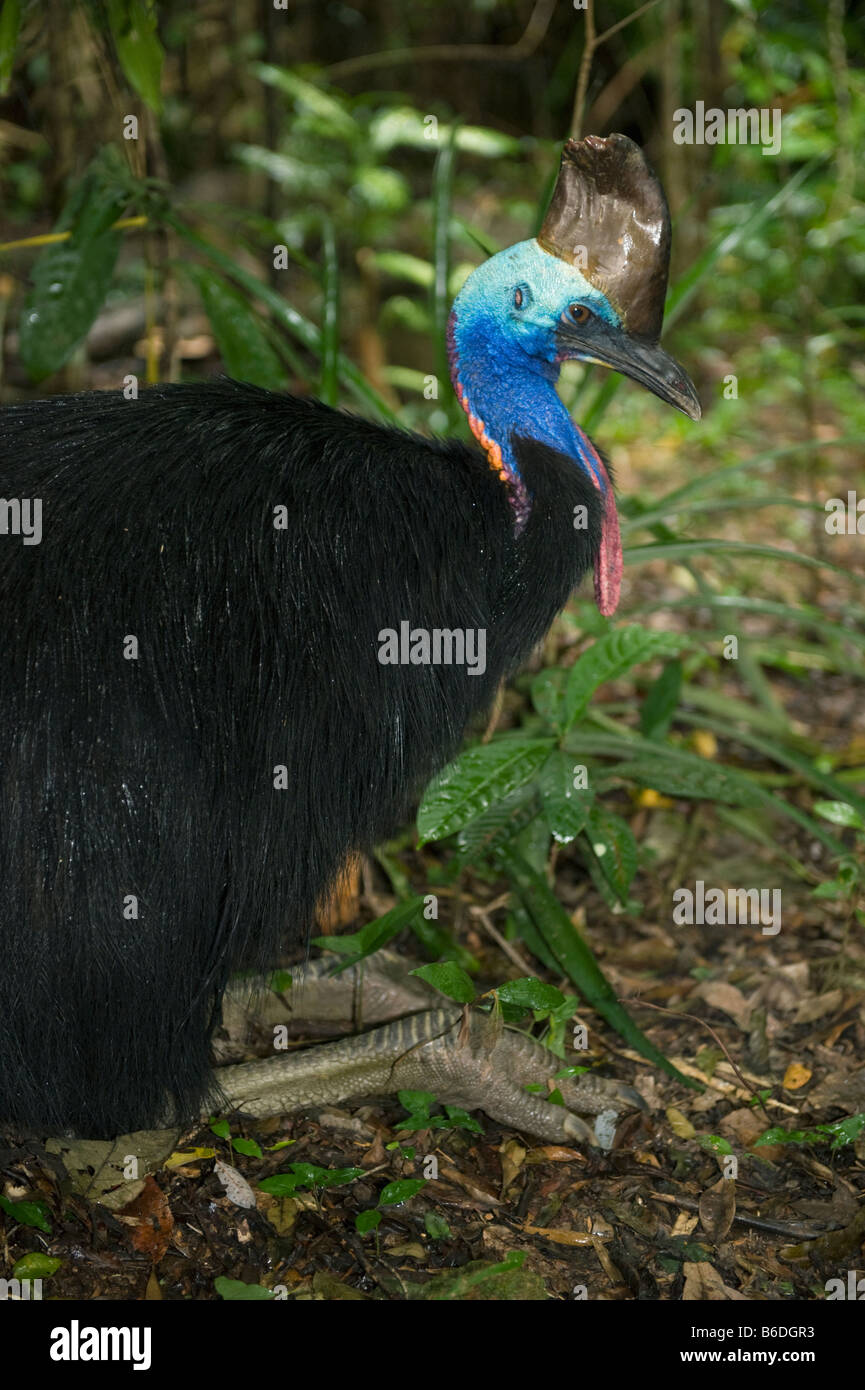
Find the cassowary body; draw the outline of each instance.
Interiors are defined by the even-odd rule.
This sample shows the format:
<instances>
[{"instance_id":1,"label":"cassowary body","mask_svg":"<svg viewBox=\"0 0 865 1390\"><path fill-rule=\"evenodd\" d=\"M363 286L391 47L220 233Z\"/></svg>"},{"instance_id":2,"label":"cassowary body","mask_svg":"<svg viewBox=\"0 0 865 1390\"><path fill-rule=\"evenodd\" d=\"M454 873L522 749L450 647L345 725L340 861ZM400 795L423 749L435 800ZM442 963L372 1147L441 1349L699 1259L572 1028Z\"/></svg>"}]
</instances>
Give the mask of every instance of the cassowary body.
<instances>
[{"instance_id":1,"label":"cassowary body","mask_svg":"<svg viewBox=\"0 0 865 1390\"><path fill-rule=\"evenodd\" d=\"M42 499L44 532L38 547L6 539L0 550L5 635L0 698L0 724L7 732L2 759L2 970L0 1017L5 1020L0 1115L41 1128L99 1134L142 1128L163 1119L168 1097L179 1115L195 1113L209 1080L209 1037L216 1004L233 968L268 964L309 929L317 903L353 852L367 850L398 827L425 781L456 750L470 718L542 636L591 561L599 530L597 493L568 457L527 440L515 446L534 505L518 540L507 495L480 451L374 426L318 404L227 383L146 391L137 402L100 392L4 410L0 462L8 494ZM468 666L382 664L380 633L408 621L412 629L479 630L487 634L485 671L472 675ZM573 509L587 506L593 525L575 532ZM124 658L130 636L137 640L138 659ZM285 529L274 527L275 508L284 508Z\"/></svg>"},{"instance_id":2,"label":"cassowary body","mask_svg":"<svg viewBox=\"0 0 865 1390\"><path fill-rule=\"evenodd\" d=\"M1 1122L104 1136L196 1115L211 1085L209 1040L229 974L242 966L267 966L304 934L351 853L368 850L403 822L424 782L455 752L473 715L489 704L499 681L525 659L592 563L602 610L614 608L621 561L612 490L599 454L570 420L553 389L562 356L598 356L588 333L607 343L625 331L607 296L563 259L532 241L500 254L475 273L455 305L450 338L452 376L481 449L384 428L319 405L230 382L149 389L136 400L99 392L5 408L0 419L0 472L6 497L42 499L43 534L38 546L0 538L3 650L0 672L0 918ZM430 664L423 641L411 639L407 662L388 659L385 633L482 633L484 661ZM680 406L692 398L655 345L653 388Z\"/></svg>"}]
</instances>

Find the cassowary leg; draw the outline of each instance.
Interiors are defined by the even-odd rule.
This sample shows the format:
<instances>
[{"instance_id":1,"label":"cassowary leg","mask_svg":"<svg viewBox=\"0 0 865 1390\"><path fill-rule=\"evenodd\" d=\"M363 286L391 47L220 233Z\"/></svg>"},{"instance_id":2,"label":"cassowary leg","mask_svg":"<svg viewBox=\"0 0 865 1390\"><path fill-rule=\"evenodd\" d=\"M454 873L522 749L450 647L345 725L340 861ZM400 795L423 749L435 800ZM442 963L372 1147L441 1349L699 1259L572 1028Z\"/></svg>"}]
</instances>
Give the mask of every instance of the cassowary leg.
<instances>
[{"instance_id":1,"label":"cassowary leg","mask_svg":"<svg viewBox=\"0 0 865 1390\"><path fill-rule=\"evenodd\" d=\"M566 1103L562 1107L524 1089L527 1084L543 1084L561 1068L560 1060L525 1035L503 1029L487 1015L457 1008L439 1008L402 1018L364 1034L261 1061L221 1068L217 1078L229 1107L256 1115L270 1115L407 1089L432 1091L440 1101L471 1109L480 1108L498 1122L553 1142L598 1143L593 1132L579 1117L579 1113L621 1112L644 1104L633 1088L590 1075L555 1083ZM404 978L406 961L399 963Z\"/></svg>"}]
</instances>

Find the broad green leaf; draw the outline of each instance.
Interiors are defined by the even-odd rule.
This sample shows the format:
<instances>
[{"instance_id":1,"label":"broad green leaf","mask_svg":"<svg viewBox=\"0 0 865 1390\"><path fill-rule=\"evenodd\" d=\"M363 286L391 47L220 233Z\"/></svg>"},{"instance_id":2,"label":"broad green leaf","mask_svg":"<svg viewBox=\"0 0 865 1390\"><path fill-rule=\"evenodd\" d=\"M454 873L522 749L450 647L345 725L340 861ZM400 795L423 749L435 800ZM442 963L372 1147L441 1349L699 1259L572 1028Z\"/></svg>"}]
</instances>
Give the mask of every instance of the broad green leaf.
<instances>
[{"instance_id":1,"label":"broad green leaf","mask_svg":"<svg viewBox=\"0 0 865 1390\"><path fill-rule=\"evenodd\" d=\"M622 676L634 666L653 657L675 655L687 642L687 638L678 634L654 631L638 625L632 625L612 630L602 636L579 658L569 674L565 696L565 715L568 727L582 718L596 689L607 682Z\"/></svg>"},{"instance_id":2,"label":"broad green leaf","mask_svg":"<svg viewBox=\"0 0 865 1390\"><path fill-rule=\"evenodd\" d=\"M19 352L24 365L36 381L59 369L85 338L102 305L110 285L121 239L111 228L128 199L127 191L114 183L109 159L97 159L75 187L55 230L70 232L67 240L45 247L32 268L32 286L22 310L19 329Z\"/></svg>"},{"instance_id":3,"label":"broad green leaf","mask_svg":"<svg viewBox=\"0 0 865 1390\"><path fill-rule=\"evenodd\" d=\"M470 748L444 769L427 788L417 816L417 828L421 844L453 834L481 814L495 802L520 787L532 777L551 750L552 740L504 738Z\"/></svg>"},{"instance_id":4,"label":"broad green leaf","mask_svg":"<svg viewBox=\"0 0 865 1390\"><path fill-rule=\"evenodd\" d=\"M131 86L154 112L158 114L162 111L161 81L164 52L158 36L156 7L151 0L109 0L109 20L120 65Z\"/></svg>"},{"instance_id":5,"label":"broad green leaf","mask_svg":"<svg viewBox=\"0 0 865 1390\"><path fill-rule=\"evenodd\" d=\"M547 867L552 846L551 834L543 816L537 815L530 823L515 836L511 842L514 847L538 873L544 871Z\"/></svg>"},{"instance_id":6,"label":"broad green leaf","mask_svg":"<svg viewBox=\"0 0 865 1390\"><path fill-rule=\"evenodd\" d=\"M626 765L631 759L663 757L687 766L693 766L696 756L667 745L658 745L637 736L605 733L597 734L585 726L568 740L577 755L613 758ZM709 729L720 736L755 748L769 758L797 769L804 779L842 799L845 791L816 770L807 760L773 742L756 738L748 732L727 726L702 714L691 717L682 709L678 717L682 721ZM845 853L843 844L816 819L782 796L762 788L756 779L733 768L725 767L725 775L745 781L761 799L761 804L765 811L782 815L794 821L838 856ZM855 807L857 800L847 790L846 797ZM698 765L705 761L697 758Z\"/></svg>"},{"instance_id":7,"label":"broad green leaf","mask_svg":"<svg viewBox=\"0 0 865 1390\"><path fill-rule=\"evenodd\" d=\"M274 390L284 389L286 382L284 369L268 338L260 320L246 299L218 274L205 266L185 266L186 273L195 283L215 336L226 371L232 378Z\"/></svg>"},{"instance_id":8,"label":"broad green leaf","mask_svg":"<svg viewBox=\"0 0 865 1390\"><path fill-rule=\"evenodd\" d=\"M533 977L525 977L513 981L509 981L497 988L496 994L500 1002L510 1004L525 1010L540 1010L548 1012L560 1006L564 998L561 991Z\"/></svg>"},{"instance_id":9,"label":"broad green leaf","mask_svg":"<svg viewBox=\"0 0 865 1390\"><path fill-rule=\"evenodd\" d=\"M637 843L627 822L601 804L596 803L589 812L585 833L603 873L622 903L627 902L628 892L636 872L638 860Z\"/></svg>"},{"instance_id":10,"label":"broad green leaf","mask_svg":"<svg viewBox=\"0 0 865 1390\"><path fill-rule=\"evenodd\" d=\"M643 786L672 796L708 799L724 804L759 808L765 806L766 792L744 774L698 757L679 752L676 758L646 756L619 763L612 770L619 776Z\"/></svg>"},{"instance_id":11,"label":"broad green leaf","mask_svg":"<svg viewBox=\"0 0 865 1390\"><path fill-rule=\"evenodd\" d=\"M594 790L589 786L584 788L574 785L579 780L578 771L579 766L572 757L555 748L540 770L538 780L544 815L552 835L560 843L568 843L582 832L594 799Z\"/></svg>"},{"instance_id":12,"label":"broad green leaf","mask_svg":"<svg viewBox=\"0 0 865 1390\"><path fill-rule=\"evenodd\" d=\"M655 740L662 739L668 731L680 697L683 675L682 662L677 658L666 663L661 673L648 690L640 711L640 728L645 737Z\"/></svg>"},{"instance_id":13,"label":"broad green leaf","mask_svg":"<svg viewBox=\"0 0 865 1390\"><path fill-rule=\"evenodd\" d=\"M695 1083L681 1074L641 1031L621 1004L599 967L589 947L579 934L543 876L534 872L521 856L510 850L500 851L500 857L538 931L562 970L574 984L582 997L637 1051L689 1087L700 1089Z\"/></svg>"},{"instance_id":14,"label":"broad green leaf","mask_svg":"<svg viewBox=\"0 0 865 1390\"><path fill-rule=\"evenodd\" d=\"M471 1003L475 998L476 990L468 975L452 961L422 965L409 973L417 976L437 989L447 997L461 1004Z\"/></svg>"},{"instance_id":15,"label":"broad green leaf","mask_svg":"<svg viewBox=\"0 0 865 1390\"><path fill-rule=\"evenodd\" d=\"M568 678L568 672L559 668L551 668L540 672L532 679L531 692L532 701L537 712L552 728L558 730L564 722L564 699Z\"/></svg>"},{"instance_id":16,"label":"broad green leaf","mask_svg":"<svg viewBox=\"0 0 865 1390\"><path fill-rule=\"evenodd\" d=\"M539 806L534 786L526 784L494 803L484 812L473 820L460 831L457 838L458 851L453 862L454 873L467 865L494 854L500 844L513 840L539 815Z\"/></svg>"}]
</instances>

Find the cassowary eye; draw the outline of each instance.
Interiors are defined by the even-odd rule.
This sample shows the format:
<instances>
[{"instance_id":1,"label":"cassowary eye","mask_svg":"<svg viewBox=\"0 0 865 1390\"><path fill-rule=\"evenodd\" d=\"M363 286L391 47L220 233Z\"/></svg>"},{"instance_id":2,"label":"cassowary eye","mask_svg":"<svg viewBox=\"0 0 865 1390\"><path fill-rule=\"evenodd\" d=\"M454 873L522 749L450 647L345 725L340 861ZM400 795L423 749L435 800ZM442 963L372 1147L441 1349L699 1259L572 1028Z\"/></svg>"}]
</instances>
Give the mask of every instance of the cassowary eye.
<instances>
[{"instance_id":1,"label":"cassowary eye","mask_svg":"<svg viewBox=\"0 0 865 1390\"><path fill-rule=\"evenodd\" d=\"M569 306L569 314L573 321L581 325L586 324L592 315L590 310L586 305L575 303Z\"/></svg>"},{"instance_id":2,"label":"cassowary eye","mask_svg":"<svg viewBox=\"0 0 865 1390\"><path fill-rule=\"evenodd\" d=\"M524 298L522 289L518 287L515 289L513 302L515 308L519 309L523 306Z\"/></svg>"}]
</instances>

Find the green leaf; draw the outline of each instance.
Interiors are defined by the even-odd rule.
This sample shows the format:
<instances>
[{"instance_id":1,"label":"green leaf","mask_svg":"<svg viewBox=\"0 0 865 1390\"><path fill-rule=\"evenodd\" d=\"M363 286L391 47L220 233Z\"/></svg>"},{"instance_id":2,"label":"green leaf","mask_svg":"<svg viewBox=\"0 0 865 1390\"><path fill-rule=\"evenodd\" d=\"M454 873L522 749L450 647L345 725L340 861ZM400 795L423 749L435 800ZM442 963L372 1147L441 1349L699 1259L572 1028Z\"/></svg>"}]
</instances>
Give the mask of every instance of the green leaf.
<instances>
[{"instance_id":1,"label":"green leaf","mask_svg":"<svg viewBox=\"0 0 865 1390\"><path fill-rule=\"evenodd\" d=\"M290 1165L289 1171L277 1174L259 1181L258 1186L262 1191L275 1196L291 1196L299 1189L325 1189L348 1184L365 1175L366 1170L359 1168L328 1169L309 1162L297 1162Z\"/></svg>"},{"instance_id":2,"label":"green leaf","mask_svg":"<svg viewBox=\"0 0 865 1390\"><path fill-rule=\"evenodd\" d=\"M699 1143L704 1148L722 1155L731 1155L733 1151L732 1147L727 1139L722 1136L703 1134L696 1136Z\"/></svg>"},{"instance_id":3,"label":"green leaf","mask_svg":"<svg viewBox=\"0 0 865 1390\"><path fill-rule=\"evenodd\" d=\"M452 1235L448 1222L439 1213L432 1211L427 1211L424 1216L424 1225L426 1233L431 1240L442 1240L447 1239Z\"/></svg>"},{"instance_id":4,"label":"green leaf","mask_svg":"<svg viewBox=\"0 0 865 1390\"><path fill-rule=\"evenodd\" d=\"M500 844L514 839L539 815L539 805L535 789L531 784L526 784L495 803L486 811L472 821L459 832L457 838L458 851L448 868L449 877L454 876L468 864L493 855Z\"/></svg>"},{"instance_id":5,"label":"green leaf","mask_svg":"<svg viewBox=\"0 0 865 1390\"><path fill-rule=\"evenodd\" d=\"M32 286L23 306L19 328L19 355L31 376L39 381L61 367L85 338L102 305L110 285L121 239L118 233L110 229L128 200L127 192L113 181L109 158L99 158L76 185L55 229L71 233L66 241L47 246L35 261L31 274Z\"/></svg>"},{"instance_id":6,"label":"green leaf","mask_svg":"<svg viewBox=\"0 0 865 1390\"><path fill-rule=\"evenodd\" d=\"M467 974L451 960L420 966L409 973L417 976L437 989L447 997L461 1004L467 1004L474 1000L476 993L475 987Z\"/></svg>"},{"instance_id":7,"label":"green leaf","mask_svg":"<svg viewBox=\"0 0 865 1390\"><path fill-rule=\"evenodd\" d=\"M242 1155L259 1158L263 1157L262 1151L259 1145L256 1141L247 1139L241 1137L237 1137L232 1140L232 1147L234 1151Z\"/></svg>"},{"instance_id":8,"label":"green leaf","mask_svg":"<svg viewBox=\"0 0 865 1390\"><path fill-rule=\"evenodd\" d=\"M446 1118L442 1127L453 1127L479 1134L483 1134L483 1127L477 1119L463 1108L452 1104L445 1104L444 1109Z\"/></svg>"},{"instance_id":9,"label":"green leaf","mask_svg":"<svg viewBox=\"0 0 865 1390\"><path fill-rule=\"evenodd\" d=\"M437 1099L435 1093L427 1091L402 1089L398 1093L398 1100L410 1114L417 1116L429 1115L431 1107L435 1104Z\"/></svg>"},{"instance_id":10,"label":"green leaf","mask_svg":"<svg viewBox=\"0 0 865 1390\"><path fill-rule=\"evenodd\" d=\"M635 665L654 657L675 655L687 642L687 638L678 634L653 631L637 624L611 630L599 638L578 660L569 674L565 696L565 719L568 727L579 721L585 714L592 696L600 686L625 674Z\"/></svg>"},{"instance_id":11,"label":"green leaf","mask_svg":"<svg viewBox=\"0 0 865 1390\"><path fill-rule=\"evenodd\" d=\"M574 785L578 766L574 762L573 755L569 756L556 748L541 767L538 779L544 815L551 833L558 843L567 843L576 838L584 828L594 800L594 791L591 787L582 788Z\"/></svg>"},{"instance_id":12,"label":"green leaf","mask_svg":"<svg viewBox=\"0 0 865 1390\"><path fill-rule=\"evenodd\" d=\"M214 1288L221 1298L227 1301L273 1301L274 1293L270 1290L258 1284L249 1284L239 1280L235 1280L222 1276L217 1276L214 1282Z\"/></svg>"},{"instance_id":13,"label":"green leaf","mask_svg":"<svg viewBox=\"0 0 865 1390\"><path fill-rule=\"evenodd\" d=\"M561 729L564 721L565 709L564 699L568 678L568 672L559 668L552 668L540 672L533 679L531 685L531 698L537 713L555 730Z\"/></svg>"},{"instance_id":14,"label":"green leaf","mask_svg":"<svg viewBox=\"0 0 865 1390\"><path fill-rule=\"evenodd\" d=\"M376 1229L380 1224L382 1217L382 1213L375 1209L371 1209L358 1213L355 1219L355 1227L359 1234L364 1235Z\"/></svg>"},{"instance_id":15,"label":"green leaf","mask_svg":"<svg viewBox=\"0 0 865 1390\"><path fill-rule=\"evenodd\" d=\"M696 1083L681 1074L641 1031L620 1003L587 944L581 937L542 875L535 873L523 859L512 851L505 849L500 852L500 857L528 912L560 968L574 984L581 995L632 1047L667 1073L693 1089L701 1089Z\"/></svg>"},{"instance_id":16,"label":"green leaf","mask_svg":"<svg viewBox=\"0 0 865 1390\"><path fill-rule=\"evenodd\" d=\"M561 991L533 977L524 977L513 981L509 981L497 988L496 995L501 1002L510 1004L525 1010L540 1010L546 1013L561 1006L564 997Z\"/></svg>"},{"instance_id":17,"label":"green leaf","mask_svg":"<svg viewBox=\"0 0 865 1390\"><path fill-rule=\"evenodd\" d=\"M417 815L417 825L420 844L452 834L480 815L496 801L508 795L530 779L551 751L552 740L531 740L505 737L485 745L477 745L469 749L444 769L427 788Z\"/></svg>"},{"instance_id":18,"label":"green leaf","mask_svg":"<svg viewBox=\"0 0 865 1390\"><path fill-rule=\"evenodd\" d=\"M358 932L335 936L325 936L313 938L311 943L323 950L332 951L346 958L341 963L336 973L340 973L380 949L403 929L424 908L424 899L418 895L398 904L380 917L364 925Z\"/></svg>"},{"instance_id":19,"label":"green leaf","mask_svg":"<svg viewBox=\"0 0 865 1390\"><path fill-rule=\"evenodd\" d=\"M49 1221L50 1209L45 1201L37 1200L31 1200L13 1201L0 1194L0 1211L4 1212L14 1221L20 1224L38 1229L50 1235L52 1229Z\"/></svg>"},{"instance_id":20,"label":"green leaf","mask_svg":"<svg viewBox=\"0 0 865 1390\"><path fill-rule=\"evenodd\" d=\"M824 819L834 824L865 831L865 818L852 806L848 803L840 801L816 801L813 810Z\"/></svg>"},{"instance_id":21,"label":"green leaf","mask_svg":"<svg viewBox=\"0 0 865 1390\"><path fill-rule=\"evenodd\" d=\"M711 800L724 804L760 808L765 805L766 793L744 774L678 750L676 758L660 756L653 758L649 756L623 761L614 767L616 775L671 796L692 797Z\"/></svg>"},{"instance_id":22,"label":"green leaf","mask_svg":"<svg viewBox=\"0 0 865 1390\"><path fill-rule=\"evenodd\" d=\"M21 0L4 0L0 16L0 96L5 96L9 89L17 46L22 10Z\"/></svg>"},{"instance_id":23,"label":"green leaf","mask_svg":"<svg viewBox=\"0 0 865 1390\"><path fill-rule=\"evenodd\" d=\"M157 115L162 111L161 81L164 52L158 36L156 6L149 0L109 0L109 20L120 65L131 86Z\"/></svg>"},{"instance_id":24,"label":"green leaf","mask_svg":"<svg viewBox=\"0 0 865 1390\"><path fill-rule=\"evenodd\" d=\"M647 738L655 740L663 739L667 733L679 701L683 677L683 666L681 660L677 658L666 663L661 673L649 688L640 710L640 728L643 735Z\"/></svg>"},{"instance_id":25,"label":"green leaf","mask_svg":"<svg viewBox=\"0 0 865 1390\"><path fill-rule=\"evenodd\" d=\"M60 1268L63 1263L61 1259L48 1256L40 1252L32 1252L23 1256L14 1263L12 1273L15 1278L32 1280L49 1278Z\"/></svg>"},{"instance_id":26,"label":"green leaf","mask_svg":"<svg viewBox=\"0 0 865 1390\"><path fill-rule=\"evenodd\" d=\"M286 384L285 372L277 354L271 345L260 320L245 298L224 279L209 268L195 265L186 265L183 270L196 285L213 331L226 370L232 378L273 390L283 390Z\"/></svg>"},{"instance_id":27,"label":"green leaf","mask_svg":"<svg viewBox=\"0 0 865 1390\"><path fill-rule=\"evenodd\" d=\"M585 832L602 872L622 903L627 903L629 889L636 872L638 860L638 850L636 841L627 822L604 806L595 804L590 811Z\"/></svg>"},{"instance_id":28,"label":"green leaf","mask_svg":"<svg viewBox=\"0 0 865 1390\"><path fill-rule=\"evenodd\" d=\"M422 1190L426 1183L425 1179L403 1179L386 1184L379 1197L379 1206L401 1205Z\"/></svg>"}]
</instances>

